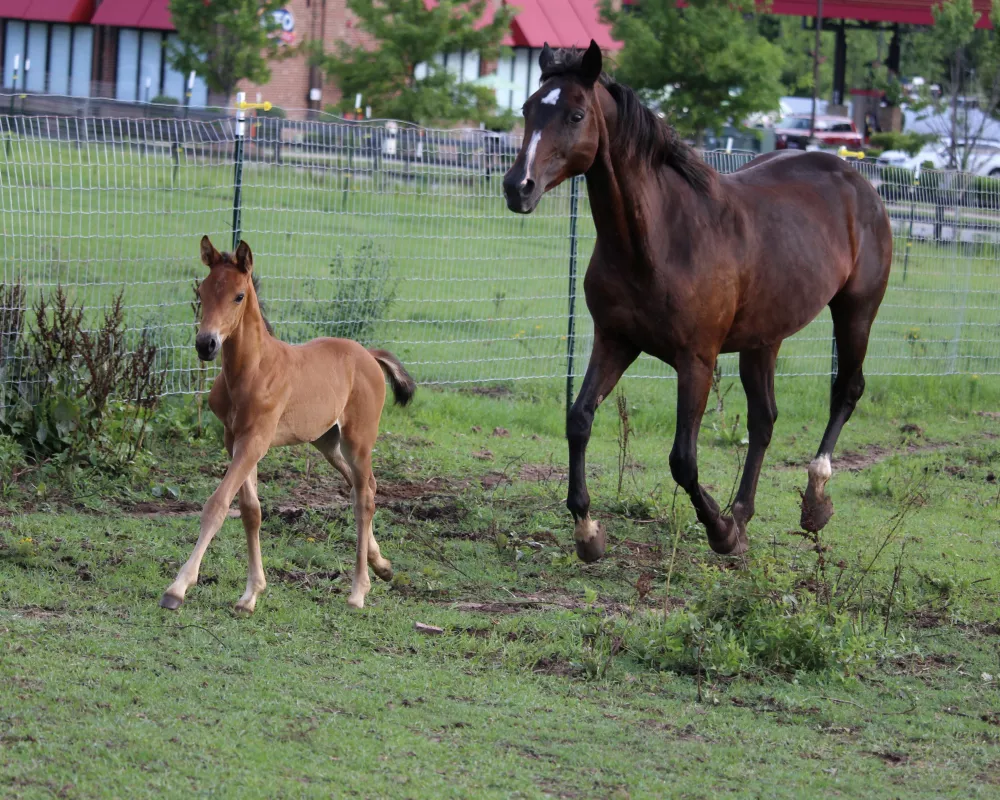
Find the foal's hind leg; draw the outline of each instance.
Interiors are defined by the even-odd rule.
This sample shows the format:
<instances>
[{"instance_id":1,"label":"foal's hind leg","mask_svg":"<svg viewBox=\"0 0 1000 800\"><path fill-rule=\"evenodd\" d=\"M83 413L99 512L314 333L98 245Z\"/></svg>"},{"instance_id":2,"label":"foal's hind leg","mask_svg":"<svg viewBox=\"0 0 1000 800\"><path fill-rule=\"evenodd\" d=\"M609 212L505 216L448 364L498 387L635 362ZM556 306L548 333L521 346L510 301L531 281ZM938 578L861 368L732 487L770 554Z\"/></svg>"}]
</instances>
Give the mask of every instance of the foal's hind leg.
<instances>
[{"instance_id":1,"label":"foal's hind leg","mask_svg":"<svg viewBox=\"0 0 1000 800\"><path fill-rule=\"evenodd\" d=\"M805 531L816 532L822 530L833 515L833 503L825 493L825 487L832 474L831 457L842 429L851 416L864 391L865 383L862 367L866 353L871 327L878 307L870 308L870 303L859 308L850 297L837 296L830 304L833 320L838 359L838 369L831 393L831 409L830 418L815 458L808 467L808 485L802 500L800 524Z\"/></svg>"},{"instance_id":2,"label":"foal's hind leg","mask_svg":"<svg viewBox=\"0 0 1000 800\"><path fill-rule=\"evenodd\" d=\"M748 402L748 419L749 447L742 477L732 509L732 514L741 533L745 537L747 524L755 513L755 496L760 472L765 454L770 442L777 413L774 391L774 376L778 346L740 353L740 376Z\"/></svg>"}]
</instances>

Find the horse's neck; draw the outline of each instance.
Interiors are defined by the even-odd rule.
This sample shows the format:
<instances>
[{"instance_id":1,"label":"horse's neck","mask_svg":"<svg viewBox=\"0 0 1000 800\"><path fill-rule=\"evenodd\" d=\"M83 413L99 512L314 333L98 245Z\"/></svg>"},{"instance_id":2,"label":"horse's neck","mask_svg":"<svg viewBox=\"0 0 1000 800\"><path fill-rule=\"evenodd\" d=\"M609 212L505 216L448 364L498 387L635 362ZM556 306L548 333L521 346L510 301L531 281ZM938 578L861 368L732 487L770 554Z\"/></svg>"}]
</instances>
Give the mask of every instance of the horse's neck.
<instances>
[{"instance_id":1,"label":"horse's neck","mask_svg":"<svg viewBox=\"0 0 1000 800\"><path fill-rule=\"evenodd\" d=\"M254 373L260 364L268 336L264 321L255 292L249 291L246 298L247 305L239 326L226 340L223 345L222 360L223 370L226 374L227 383L232 386L239 381L241 377Z\"/></svg>"}]
</instances>

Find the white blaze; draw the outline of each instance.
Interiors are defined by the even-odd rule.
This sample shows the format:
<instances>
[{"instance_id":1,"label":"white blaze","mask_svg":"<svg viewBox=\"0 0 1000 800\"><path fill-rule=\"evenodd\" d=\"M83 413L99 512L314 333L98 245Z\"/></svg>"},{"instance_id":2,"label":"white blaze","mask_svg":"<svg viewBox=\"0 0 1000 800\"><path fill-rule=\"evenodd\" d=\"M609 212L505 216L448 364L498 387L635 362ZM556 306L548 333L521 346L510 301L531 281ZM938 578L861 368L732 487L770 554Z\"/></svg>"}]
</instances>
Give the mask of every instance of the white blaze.
<instances>
[{"instance_id":1,"label":"white blaze","mask_svg":"<svg viewBox=\"0 0 1000 800\"><path fill-rule=\"evenodd\" d=\"M541 103L548 105L556 105L559 99L561 92L561 88L555 88L549 92L546 96L542 98Z\"/></svg>"},{"instance_id":2,"label":"white blaze","mask_svg":"<svg viewBox=\"0 0 1000 800\"><path fill-rule=\"evenodd\" d=\"M533 163L537 149L538 144L541 138L541 131L535 131L530 140L526 156L525 169L525 176L521 183L523 186L531 177L531 172Z\"/></svg>"}]
</instances>

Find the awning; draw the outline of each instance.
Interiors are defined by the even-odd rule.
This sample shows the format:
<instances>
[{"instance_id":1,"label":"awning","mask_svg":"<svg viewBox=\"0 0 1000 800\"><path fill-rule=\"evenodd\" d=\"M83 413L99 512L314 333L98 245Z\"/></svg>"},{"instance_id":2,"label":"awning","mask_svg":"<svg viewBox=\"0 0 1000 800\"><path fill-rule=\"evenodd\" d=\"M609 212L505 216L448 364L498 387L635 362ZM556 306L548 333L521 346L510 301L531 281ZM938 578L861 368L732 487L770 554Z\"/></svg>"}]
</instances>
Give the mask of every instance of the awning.
<instances>
[{"instance_id":1,"label":"awning","mask_svg":"<svg viewBox=\"0 0 1000 800\"><path fill-rule=\"evenodd\" d=\"M94 7L94 0L0 0L0 18L15 19L44 22L67 23L89 23Z\"/></svg>"},{"instance_id":2,"label":"awning","mask_svg":"<svg viewBox=\"0 0 1000 800\"><path fill-rule=\"evenodd\" d=\"M941 0L843 0L832 2L824 0L823 7L823 19L837 20L841 19L874 22L884 22L923 25L933 25L932 9ZM816 15L817 3L813 0L773 0L766 12L773 14L810 17ZM989 17L991 6L990 0L973 0L974 8L982 14L976 27L985 28L992 27Z\"/></svg>"},{"instance_id":3,"label":"awning","mask_svg":"<svg viewBox=\"0 0 1000 800\"><path fill-rule=\"evenodd\" d=\"M490 24L493 20L495 16L495 10L497 2L503 0L488 0L484 14L473 27L478 30ZM516 46L510 31L509 30L500 44L506 46ZM435 8L438 4L438 0L424 0L424 7L428 10Z\"/></svg>"},{"instance_id":4,"label":"awning","mask_svg":"<svg viewBox=\"0 0 1000 800\"><path fill-rule=\"evenodd\" d=\"M516 45L539 48L546 42L553 47L587 47L593 38L604 50L618 50L622 44L612 39L609 26L601 21L598 0L510 0L509 5L520 8L512 26Z\"/></svg>"},{"instance_id":5,"label":"awning","mask_svg":"<svg viewBox=\"0 0 1000 800\"><path fill-rule=\"evenodd\" d=\"M168 0L103 0L90 21L94 25L174 31L167 4Z\"/></svg>"}]
</instances>

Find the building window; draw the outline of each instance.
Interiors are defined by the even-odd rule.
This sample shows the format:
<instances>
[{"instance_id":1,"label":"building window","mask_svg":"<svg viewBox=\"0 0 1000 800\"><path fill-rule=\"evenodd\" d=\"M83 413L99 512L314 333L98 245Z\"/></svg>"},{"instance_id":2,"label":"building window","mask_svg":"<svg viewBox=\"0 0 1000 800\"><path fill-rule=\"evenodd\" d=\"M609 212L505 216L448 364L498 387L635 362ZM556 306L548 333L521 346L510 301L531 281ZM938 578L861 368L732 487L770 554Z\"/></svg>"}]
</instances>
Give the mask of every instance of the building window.
<instances>
[{"instance_id":1,"label":"building window","mask_svg":"<svg viewBox=\"0 0 1000 800\"><path fill-rule=\"evenodd\" d=\"M17 89L61 95L88 96L90 92L90 82L93 30L90 26L8 20L5 24L3 75L3 87L13 89L13 57L19 57ZM25 73L25 59L30 61L30 70Z\"/></svg>"}]
</instances>

